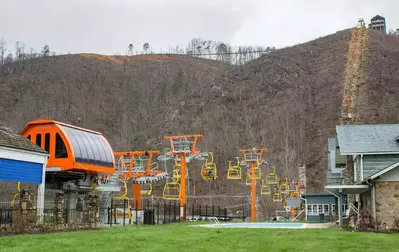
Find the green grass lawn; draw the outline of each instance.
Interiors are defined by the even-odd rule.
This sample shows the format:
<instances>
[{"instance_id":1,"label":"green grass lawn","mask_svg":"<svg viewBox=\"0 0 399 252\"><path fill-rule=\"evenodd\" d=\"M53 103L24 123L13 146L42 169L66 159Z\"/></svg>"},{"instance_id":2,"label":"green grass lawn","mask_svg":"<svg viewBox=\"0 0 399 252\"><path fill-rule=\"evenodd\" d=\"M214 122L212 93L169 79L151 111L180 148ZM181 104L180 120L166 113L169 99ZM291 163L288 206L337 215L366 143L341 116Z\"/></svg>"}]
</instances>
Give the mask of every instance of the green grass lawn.
<instances>
[{"instance_id":1,"label":"green grass lawn","mask_svg":"<svg viewBox=\"0 0 399 252\"><path fill-rule=\"evenodd\" d=\"M361 252L372 251L399 251L399 235L351 232L343 231L336 227L325 229L308 229L304 230L286 229L218 229L191 227L185 224L175 224L148 226L139 226L103 228L97 231L66 232L38 235L25 235L0 237L0 252L30 251L51 252L65 251L69 252L82 251L86 252L99 251L201 251L263 251L288 251L292 252L303 251L315 251L319 252L336 251L357 251Z\"/></svg>"}]
</instances>

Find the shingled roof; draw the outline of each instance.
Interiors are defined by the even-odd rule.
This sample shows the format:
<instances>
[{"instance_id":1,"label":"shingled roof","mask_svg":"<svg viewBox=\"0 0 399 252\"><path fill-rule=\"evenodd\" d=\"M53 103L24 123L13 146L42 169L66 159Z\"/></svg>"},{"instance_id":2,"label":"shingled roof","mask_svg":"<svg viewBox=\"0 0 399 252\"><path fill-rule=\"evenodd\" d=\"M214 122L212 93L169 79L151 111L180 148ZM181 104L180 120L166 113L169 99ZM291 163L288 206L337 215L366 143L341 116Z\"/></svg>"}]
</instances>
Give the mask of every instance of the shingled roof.
<instances>
[{"instance_id":1,"label":"shingled roof","mask_svg":"<svg viewBox=\"0 0 399 252\"><path fill-rule=\"evenodd\" d=\"M0 123L0 147L5 147L17 149L30 151L40 153L47 153L47 152L27 139L21 135L15 133L9 128L4 125L4 124Z\"/></svg>"},{"instance_id":2,"label":"shingled roof","mask_svg":"<svg viewBox=\"0 0 399 252\"><path fill-rule=\"evenodd\" d=\"M340 147L341 155L347 155L379 153L388 153L395 154L399 153L399 143L395 140L399 133L399 124L371 124L369 125L342 125L336 127L338 142Z\"/></svg>"}]
</instances>

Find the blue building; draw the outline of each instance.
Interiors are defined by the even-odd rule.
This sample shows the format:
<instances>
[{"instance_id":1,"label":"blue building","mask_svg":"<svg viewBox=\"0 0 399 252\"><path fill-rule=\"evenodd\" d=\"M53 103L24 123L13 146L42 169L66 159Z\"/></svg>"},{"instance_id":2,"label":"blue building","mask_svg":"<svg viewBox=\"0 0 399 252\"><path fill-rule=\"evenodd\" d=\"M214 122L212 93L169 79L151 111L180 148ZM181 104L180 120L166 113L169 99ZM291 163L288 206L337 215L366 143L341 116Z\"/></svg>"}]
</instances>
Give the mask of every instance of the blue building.
<instances>
[{"instance_id":1,"label":"blue building","mask_svg":"<svg viewBox=\"0 0 399 252\"><path fill-rule=\"evenodd\" d=\"M321 193L312 193L302 194L302 198L305 200L306 208L306 216L308 221L319 221L330 222L335 220L338 215L338 199L334 196L326 192ZM340 209L344 216L347 209L347 200L345 195Z\"/></svg>"},{"instance_id":2,"label":"blue building","mask_svg":"<svg viewBox=\"0 0 399 252\"><path fill-rule=\"evenodd\" d=\"M44 203L45 177L46 165L48 156L46 151L37 146L21 135L15 133L3 125L0 124L0 181L16 182L36 184L38 185L37 200L37 212L39 215L43 213Z\"/></svg>"}]
</instances>

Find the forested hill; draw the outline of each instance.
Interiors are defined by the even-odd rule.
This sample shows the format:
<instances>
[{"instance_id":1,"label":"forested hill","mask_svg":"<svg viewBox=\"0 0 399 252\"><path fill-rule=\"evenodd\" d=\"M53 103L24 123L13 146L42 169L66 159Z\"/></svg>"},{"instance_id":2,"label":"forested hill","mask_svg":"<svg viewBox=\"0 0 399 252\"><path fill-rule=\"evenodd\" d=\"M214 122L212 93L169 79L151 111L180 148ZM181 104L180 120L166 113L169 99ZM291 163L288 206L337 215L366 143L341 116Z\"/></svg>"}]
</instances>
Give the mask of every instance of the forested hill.
<instances>
[{"instance_id":1,"label":"forested hill","mask_svg":"<svg viewBox=\"0 0 399 252\"><path fill-rule=\"evenodd\" d=\"M275 165L281 175L295 178L297 165L302 162L308 166L308 186L310 190L320 190L325 180L327 161L327 138L333 136L340 114L350 31L343 31L303 44L277 50L238 67L217 61L188 56L169 55L109 56L86 54L42 57L6 64L0 67L0 121L19 131L28 121L40 118L47 118L75 124L80 121L80 126L103 132L115 150L162 149L162 136L166 134L193 133L205 133L202 149L214 152L219 170L219 179L211 189L203 182L197 182L195 186L202 193L212 190L218 193L228 193L233 189L225 178L228 162L238 155L238 149L256 146L269 147L268 162ZM360 119L363 123L399 123L399 117L399 68L399 42L397 38L369 30L367 80L359 89ZM244 183L234 182L234 190L244 190ZM192 178L199 177L199 170Z\"/></svg>"}]
</instances>

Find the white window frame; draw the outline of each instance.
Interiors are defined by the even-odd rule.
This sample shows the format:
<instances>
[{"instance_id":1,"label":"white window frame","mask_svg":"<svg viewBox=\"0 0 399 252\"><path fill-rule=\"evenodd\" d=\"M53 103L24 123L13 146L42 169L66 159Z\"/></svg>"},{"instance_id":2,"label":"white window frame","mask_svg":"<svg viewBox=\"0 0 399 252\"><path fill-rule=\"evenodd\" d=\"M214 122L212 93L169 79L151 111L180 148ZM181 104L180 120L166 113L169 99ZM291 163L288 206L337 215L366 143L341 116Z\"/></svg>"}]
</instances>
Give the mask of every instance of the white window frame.
<instances>
[{"instance_id":1,"label":"white window frame","mask_svg":"<svg viewBox=\"0 0 399 252\"><path fill-rule=\"evenodd\" d=\"M348 208L347 204L342 204L341 211L342 209L342 213L346 214L345 213ZM335 215L335 204L333 204L331 205L332 211L332 215Z\"/></svg>"},{"instance_id":2,"label":"white window frame","mask_svg":"<svg viewBox=\"0 0 399 252\"><path fill-rule=\"evenodd\" d=\"M328 204L307 204L307 214L310 216L317 216L322 213L325 215L329 215L330 211L330 205ZM327 208L327 212L326 210Z\"/></svg>"}]
</instances>

